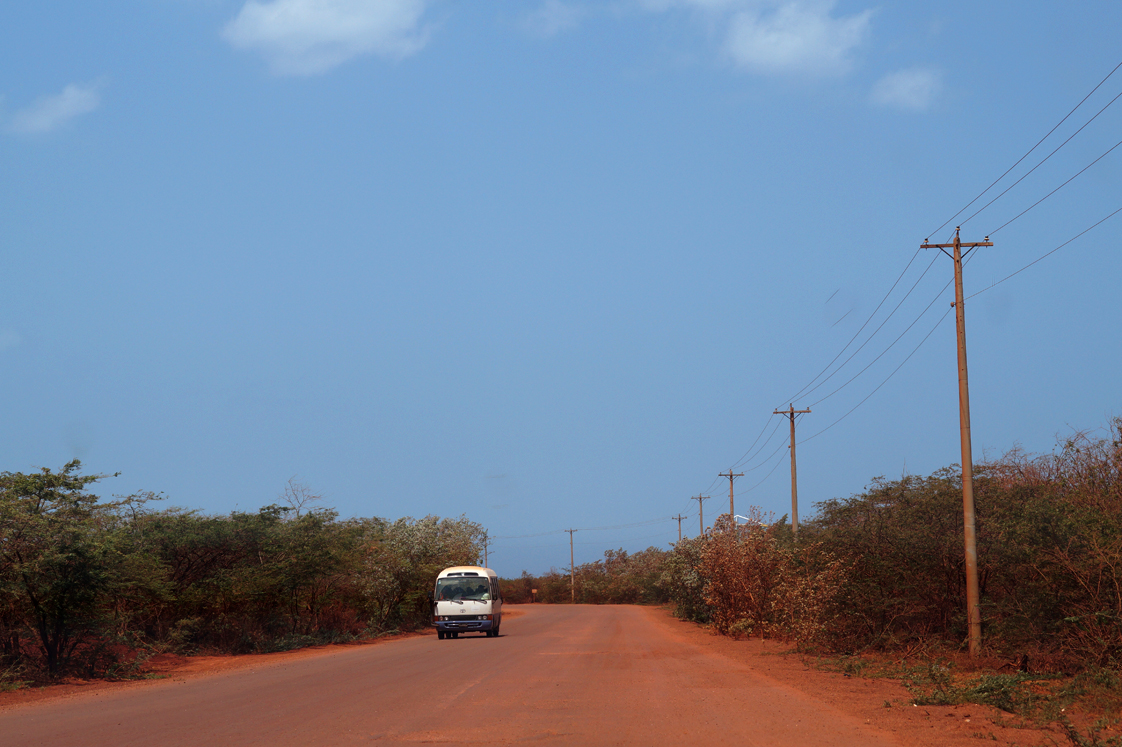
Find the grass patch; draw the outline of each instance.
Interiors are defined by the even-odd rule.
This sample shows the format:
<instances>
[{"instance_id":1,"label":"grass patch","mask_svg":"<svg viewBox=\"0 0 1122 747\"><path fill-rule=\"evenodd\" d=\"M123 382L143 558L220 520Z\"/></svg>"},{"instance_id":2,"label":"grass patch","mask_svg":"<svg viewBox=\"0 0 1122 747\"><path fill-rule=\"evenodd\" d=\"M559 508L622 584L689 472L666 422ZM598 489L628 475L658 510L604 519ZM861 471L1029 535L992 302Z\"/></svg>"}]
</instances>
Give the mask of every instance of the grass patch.
<instances>
[{"instance_id":1,"label":"grass patch","mask_svg":"<svg viewBox=\"0 0 1122 747\"><path fill-rule=\"evenodd\" d=\"M1050 680L1054 680L1056 676L1036 676L1023 673L1005 674L983 674L979 676L957 676L951 668L946 665L931 663L923 673L914 673L903 680L915 704L940 706L968 704L990 705L1006 712L1025 717L1032 717L1039 711L1042 704L1049 699L1047 694L1029 685Z\"/></svg>"}]
</instances>

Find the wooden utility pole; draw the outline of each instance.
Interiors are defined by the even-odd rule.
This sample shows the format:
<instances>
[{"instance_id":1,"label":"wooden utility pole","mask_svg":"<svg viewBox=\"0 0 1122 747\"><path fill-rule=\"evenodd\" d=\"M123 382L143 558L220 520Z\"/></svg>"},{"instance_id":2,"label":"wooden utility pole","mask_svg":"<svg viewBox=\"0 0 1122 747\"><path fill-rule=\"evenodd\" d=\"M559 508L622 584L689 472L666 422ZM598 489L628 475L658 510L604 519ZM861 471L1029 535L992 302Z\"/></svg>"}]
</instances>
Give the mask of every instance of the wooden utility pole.
<instances>
[{"instance_id":1,"label":"wooden utility pole","mask_svg":"<svg viewBox=\"0 0 1122 747\"><path fill-rule=\"evenodd\" d=\"M704 536L703 505L703 501L709 499L709 496L699 496L690 497L693 500L698 500L699 504L699 515L700 531L699 536Z\"/></svg>"},{"instance_id":2,"label":"wooden utility pole","mask_svg":"<svg viewBox=\"0 0 1122 747\"><path fill-rule=\"evenodd\" d=\"M564 530L570 534L571 566L571 602L575 605L575 559L573 547L573 535L577 529L570 529Z\"/></svg>"},{"instance_id":3,"label":"wooden utility pole","mask_svg":"<svg viewBox=\"0 0 1122 747\"><path fill-rule=\"evenodd\" d=\"M960 428L963 500L968 632L969 653L973 657L980 653L982 640L976 538L976 530L972 472L972 451L970 429L970 416L962 272L963 248L968 254L973 248L994 246L986 237L984 242L962 243L959 237L960 228L956 227L954 241L950 244L930 244L925 241L920 248L937 248L947 254L946 249L951 248L954 267L955 298L960 412Z\"/></svg>"},{"instance_id":4,"label":"wooden utility pole","mask_svg":"<svg viewBox=\"0 0 1122 747\"><path fill-rule=\"evenodd\" d=\"M685 517L679 514L678 516L672 517L678 521L678 541L680 544L682 539L681 522Z\"/></svg>"},{"instance_id":5,"label":"wooden utility pole","mask_svg":"<svg viewBox=\"0 0 1122 747\"><path fill-rule=\"evenodd\" d=\"M719 477L728 477L730 484L729 494L730 504L730 519L735 527L735 519L733 491L733 482L735 477L741 476L745 473L732 473L731 467L729 473L720 473Z\"/></svg>"},{"instance_id":6,"label":"wooden utility pole","mask_svg":"<svg viewBox=\"0 0 1122 747\"><path fill-rule=\"evenodd\" d=\"M489 539L486 533L484 533L483 538L485 557L484 567L489 567L488 545Z\"/></svg>"},{"instance_id":7,"label":"wooden utility pole","mask_svg":"<svg viewBox=\"0 0 1122 747\"><path fill-rule=\"evenodd\" d=\"M797 538L798 524L797 483L796 456L795 421L795 414L810 414L810 409L795 411L792 403L787 411L774 411L773 414L780 414L787 415L790 420L790 443L792 507L791 516L793 537Z\"/></svg>"}]
</instances>

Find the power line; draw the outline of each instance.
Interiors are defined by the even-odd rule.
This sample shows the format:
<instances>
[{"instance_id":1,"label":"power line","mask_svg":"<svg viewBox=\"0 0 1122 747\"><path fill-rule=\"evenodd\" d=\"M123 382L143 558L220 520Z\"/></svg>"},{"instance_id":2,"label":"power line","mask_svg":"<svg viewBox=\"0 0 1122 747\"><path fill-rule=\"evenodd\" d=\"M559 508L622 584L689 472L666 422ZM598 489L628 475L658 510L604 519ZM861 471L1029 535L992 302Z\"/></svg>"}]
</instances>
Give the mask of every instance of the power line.
<instances>
[{"instance_id":1,"label":"power line","mask_svg":"<svg viewBox=\"0 0 1122 747\"><path fill-rule=\"evenodd\" d=\"M798 443L804 443L815 438L835 426L851 414L862 405L886 384L920 348L937 328L950 312L948 310L936 323L935 325L921 341L881 383L852 408L839 418L821 430L801 441ZM938 299L939 295L936 295L932 302L925 309L915 321L914 320L911 326L910 324L908 330L918 322L934 302ZM964 264L968 264L973 260L973 255L965 259ZM941 289L940 294L945 291L950 284L950 282ZM904 333L893 342L893 346L902 337ZM1118 212L1122 212L1121 208ZM823 400L819 400L820 403Z\"/></svg>"},{"instance_id":2,"label":"power line","mask_svg":"<svg viewBox=\"0 0 1122 747\"><path fill-rule=\"evenodd\" d=\"M921 251L917 250L888 291L877 306L866 320L834 358L806 385L792 396L787 398L788 401L802 397L810 386L830 368L853 343L876 314L898 284Z\"/></svg>"},{"instance_id":3,"label":"power line","mask_svg":"<svg viewBox=\"0 0 1122 747\"><path fill-rule=\"evenodd\" d=\"M884 385L888 383L891 378L896 375L896 371L899 371L911 358L923 345L927 340L939 327L943 320L947 319L947 315L952 311L948 309L939 318L939 320L923 338L916 347L908 355L908 357L900 361L900 365L895 367L884 380L865 396L865 398L849 409L847 413L815 434L808 436L798 443L806 443L812 439L817 439L817 437L826 432L849 416L859 407L865 404L866 400L876 394Z\"/></svg>"},{"instance_id":4,"label":"power line","mask_svg":"<svg viewBox=\"0 0 1122 747\"><path fill-rule=\"evenodd\" d=\"M916 318L912 323L907 326L889 346L852 377L836 389L817 401L813 403L809 406L814 407L840 391L866 371L893 348L908 331L918 323L939 298L951 284L952 280L947 283L933 298L932 300Z\"/></svg>"},{"instance_id":5,"label":"power line","mask_svg":"<svg viewBox=\"0 0 1122 747\"><path fill-rule=\"evenodd\" d=\"M764 425L760 432L744 454L734 465L734 467L739 465L748 459L748 456L765 431L770 423L770 421L765 421ZM764 448L763 444L760 449Z\"/></svg>"},{"instance_id":6,"label":"power line","mask_svg":"<svg viewBox=\"0 0 1122 747\"><path fill-rule=\"evenodd\" d=\"M765 460L750 468L745 468L745 472L751 472L764 466L769 463L774 456L782 450L785 446L781 441L776 448ZM781 421L777 421L776 432L781 425Z\"/></svg>"},{"instance_id":7,"label":"power line","mask_svg":"<svg viewBox=\"0 0 1122 747\"><path fill-rule=\"evenodd\" d=\"M1122 211L1122 208L1119 208L1094 224L1022 268L1007 276L993 283L988 287L978 291L967 297L967 300L987 291L1021 273L1074 241Z\"/></svg>"},{"instance_id":8,"label":"power line","mask_svg":"<svg viewBox=\"0 0 1122 747\"><path fill-rule=\"evenodd\" d=\"M930 270L936 260L934 257L932 261L893 310L870 335L866 341L860 346L839 366L828 376L811 389L806 392L807 395L816 390L837 373L857 355L875 336L895 314L916 288ZM823 401L831 396L849 383L851 379L840 387L818 401L819 402ZM875 358L874 362L887 351L887 349ZM853 378L858 376L869 367L867 366ZM891 344L888 349L892 348ZM817 404L817 402L811 405Z\"/></svg>"},{"instance_id":9,"label":"power line","mask_svg":"<svg viewBox=\"0 0 1122 747\"><path fill-rule=\"evenodd\" d=\"M1033 152L1073 114L1122 66L1121 61L1066 115L1041 139L999 177L973 199L936 229L927 235L935 235L966 210L1004 178Z\"/></svg>"},{"instance_id":10,"label":"power line","mask_svg":"<svg viewBox=\"0 0 1122 747\"><path fill-rule=\"evenodd\" d=\"M770 477L782 462L782 459L776 461L772 468L760 481L743 491L746 493L751 491L758 487L768 480ZM769 459L773 458L775 454L778 454L780 450L778 448Z\"/></svg>"},{"instance_id":11,"label":"power line","mask_svg":"<svg viewBox=\"0 0 1122 747\"><path fill-rule=\"evenodd\" d=\"M753 456L753 459L766 448L775 436L781 424L777 423L768 437ZM739 468L748 462L746 460L742 460L733 465L734 467ZM746 469L749 471L754 471L759 465L752 467Z\"/></svg>"},{"instance_id":12,"label":"power line","mask_svg":"<svg viewBox=\"0 0 1122 747\"><path fill-rule=\"evenodd\" d=\"M831 377L860 351L896 312L916 288L931 266L928 267L904 297L877 329L848 359L824 380L815 385L819 378L828 371L862 333L891 295L919 255L920 250L918 248L899 275L874 309L850 339L827 365L800 390L792 398L798 398L808 391L813 391ZM778 431L778 423L765 441L756 449L756 445L767 428L766 422L760 432L742 457L733 464L734 468L738 468L756 458L767 446ZM752 471L767 464L779 452L779 448L754 467L746 468L746 471ZM717 481L714 480L703 493L709 493Z\"/></svg>"},{"instance_id":13,"label":"power line","mask_svg":"<svg viewBox=\"0 0 1122 747\"><path fill-rule=\"evenodd\" d=\"M1105 157L1120 146L1122 146L1122 141L1121 140L1089 164L1043 197L1038 200L1013 218L1007 221L989 234L991 236L1022 216L1050 197Z\"/></svg>"},{"instance_id":14,"label":"power line","mask_svg":"<svg viewBox=\"0 0 1122 747\"><path fill-rule=\"evenodd\" d=\"M1120 92L1091 118L1048 155L1035 166L1019 178L1012 184L978 210L962 221L960 225L964 225L999 199L1030 175L1038 168L1046 162L1092 122L1120 97L1122 97L1122 92Z\"/></svg>"}]
</instances>

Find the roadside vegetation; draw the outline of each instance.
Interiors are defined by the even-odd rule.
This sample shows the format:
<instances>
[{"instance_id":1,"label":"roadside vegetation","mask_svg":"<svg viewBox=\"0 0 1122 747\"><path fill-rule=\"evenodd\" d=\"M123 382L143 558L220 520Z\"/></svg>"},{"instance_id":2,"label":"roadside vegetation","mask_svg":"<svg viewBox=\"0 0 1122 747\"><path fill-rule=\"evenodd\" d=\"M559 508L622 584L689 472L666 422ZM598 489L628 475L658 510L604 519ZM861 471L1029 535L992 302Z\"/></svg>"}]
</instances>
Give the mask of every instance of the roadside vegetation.
<instances>
[{"instance_id":1,"label":"roadside vegetation","mask_svg":"<svg viewBox=\"0 0 1122 747\"><path fill-rule=\"evenodd\" d=\"M658 604L666 602L667 598L660 582L665 564L671 553L654 547L631 555L622 549L606 551L602 560L577 566L575 570L575 601L579 604ZM517 579L500 579L504 601L517 604L536 602L555 604L572 602L574 588L570 581L570 572L553 569L548 573L535 577L525 572Z\"/></svg>"},{"instance_id":2,"label":"roadside vegetation","mask_svg":"<svg viewBox=\"0 0 1122 747\"><path fill-rule=\"evenodd\" d=\"M992 704L1016 714L1065 722L1061 709L1077 700L1105 713L1119 713L1122 702L1119 673L1122 662L1122 419L1114 419L1101 437L1079 432L1062 441L1050 455L1028 455L1018 449L975 466L975 492L985 657L972 663L964 656L966 636L961 474L956 464L927 475L874 480L863 493L817 504L817 515L801 525L797 543L786 520L754 514L751 522L734 527L724 516L703 537L686 539L667 552L653 548L632 556L613 550L601 561L576 567L576 602L669 603L678 617L704 624L727 636L761 635L793 641L800 651L833 657L840 662L893 660L892 674L905 679L919 702L971 702ZM504 589L528 601L528 588L539 588L538 601L564 603L570 601L569 574L556 572L504 582ZM1073 735L1076 744L1094 744L1095 735Z\"/></svg>"},{"instance_id":3,"label":"roadside vegetation","mask_svg":"<svg viewBox=\"0 0 1122 747\"><path fill-rule=\"evenodd\" d=\"M322 643L348 641L429 624L430 609L427 594L438 571L450 565L478 563L483 550L483 528L465 518L339 519L333 510L318 507L318 498L300 483L291 480L280 503L256 511L215 515L175 508L161 508L152 493L102 502L90 488L105 476L83 474L77 460L57 471L0 474L0 690L65 676L122 677L133 675L147 658L157 653L239 653L278 651Z\"/></svg>"},{"instance_id":4,"label":"roadside vegetation","mask_svg":"<svg viewBox=\"0 0 1122 747\"><path fill-rule=\"evenodd\" d=\"M918 699L994 703L1012 712L1046 714L1045 705L1071 698L1122 705L1122 419L1115 419L1100 437L1076 432L1048 455L1029 455L1017 450L976 466L975 494L986 657L971 663L964 655L966 631L960 472L953 464L930 475L875 480L861 493L820 503L795 540L788 521L758 514L748 524L732 525L724 516L703 536L683 540L671 549L615 550L574 570L576 603L668 604L676 615L730 636L756 635L783 639L854 674L887 671L906 679ZM74 461L57 471L0 474L0 689L66 675L129 677L150 655L167 652L264 652L373 636L428 624L427 593L439 569L481 561L484 530L466 518L340 519L303 485L292 481L277 504L221 516L163 506L152 493L102 501L91 490L104 476L83 474ZM552 603L569 603L574 593L567 569L501 581L505 601Z\"/></svg>"},{"instance_id":5,"label":"roadside vegetation","mask_svg":"<svg viewBox=\"0 0 1122 747\"><path fill-rule=\"evenodd\" d=\"M635 554L610 549L601 560L575 567L575 596L578 603L670 603L678 617L710 625L720 634L773 636L792 640L805 650L852 654L869 651L928 653L964 649L966 633L961 484L959 468L953 464L930 475L874 479L865 492L817 504L817 515L802 524L797 541L785 516L777 520L754 511L748 523L733 525L725 514L703 536L681 540L671 551L651 548ZM1122 661L1122 418L1113 421L1105 437L1075 433L1049 455L1029 456L1018 449L974 467L980 583L987 650L1025 670L1055 672L1117 667ZM509 601L528 602L533 587L540 602L565 604L571 600L570 573L554 569L548 574L503 580L504 592Z\"/></svg>"}]
</instances>

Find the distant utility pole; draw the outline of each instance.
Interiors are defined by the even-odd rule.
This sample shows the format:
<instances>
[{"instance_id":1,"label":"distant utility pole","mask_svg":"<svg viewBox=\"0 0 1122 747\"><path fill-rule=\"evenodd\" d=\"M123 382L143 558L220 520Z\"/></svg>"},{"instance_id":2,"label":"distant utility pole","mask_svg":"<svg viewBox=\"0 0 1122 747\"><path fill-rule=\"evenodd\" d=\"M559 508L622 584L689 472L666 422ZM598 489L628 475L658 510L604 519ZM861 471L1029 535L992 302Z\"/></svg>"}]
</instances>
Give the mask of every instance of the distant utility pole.
<instances>
[{"instance_id":1,"label":"distant utility pole","mask_svg":"<svg viewBox=\"0 0 1122 747\"><path fill-rule=\"evenodd\" d=\"M567 530L563 530L570 534L571 566L571 600L574 605L575 603L575 559L573 547L573 535L577 529L569 529Z\"/></svg>"},{"instance_id":2,"label":"distant utility pole","mask_svg":"<svg viewBox=\"0 0 1122 747\"><path fill-rule=\"evenodd\" d=\"M795 414L810 414L810 409L795 411L792 403L788 411L774 411L773 414L783 414L788 416L790 420L790 453L791 465L792 527L793 537L797 538L798 526L797 487L796 456L795 423Z\"/></svg>"},{"instance_id":3,"label":"distant utility pole","mask_svg":"<svg viewBox=\"0 0 1122 747\"><path fill-rule=\"evenodd\" d=\"M685 517L679 514L679 515L670 518L676 519L678 522L678 541L680 544L682 539L681 522Z\"/></svg>"},{"instance_id":4,"label":"distant utility pole","mask_svg":"<svg viewBox=\"0 0 1122 747\"><path fill-rule=\"evenodd\" d=\"M735 515L733 493L733 482L735 477L743 476L744 473L732 473L731 467L729 473L720 473L719 477L728 477L730 484L729 494L730 504L730 509L729 513L734 525L735 525L735 519L733 518Z\"/></svg>"},{"instance_id":5,"label":"distant utility pole","mask_svg":"<svg viewBox=\"0 0 1122 747\"><path fill-rule=\"evenodd\" d=\"M973 248L994 246L987 235L984 242L962 243L959 237L960 228L956 227L954 241L950 244L930 244L925 241L920 248L938 248L952 258L954 266L955 300L958 356L958 366L963 503L969 651L972 658L980 653L982 640L977 557L975 515L972 472L972 451L970 429L970 417L962 273L963 248L967 255ZM953 249L953 255L946 252L947 248Z\"/></svg>"},{"instance_id":6,"label":"distant utility pole","mask_svg":"<svg viewBox=\"0 0 1122 747\"><path fill-rule=\"evenodd\" d=\"M699 536L704 536L703 505L703 501L709 499L709 496L699 496L690 497L693 500L698 500L699 504L699 514L700 532Z\"/></svg>"},{"instance_id":7,"label":"distant utility pole","mask_svg":"<svg viewBox=\"0 0 1122 747\"><path fill-rule=\"evenodd\" d=\"M484 547L485 555L485 560L484 567L489 567L489 563L488 548L489 539L486 533L484 533L483 538Z\"/></svg>"}]
</instances>

